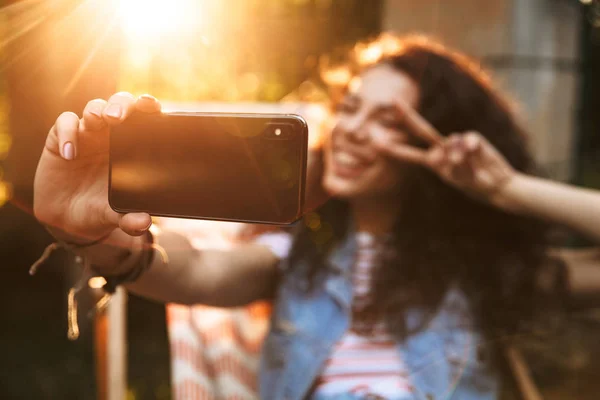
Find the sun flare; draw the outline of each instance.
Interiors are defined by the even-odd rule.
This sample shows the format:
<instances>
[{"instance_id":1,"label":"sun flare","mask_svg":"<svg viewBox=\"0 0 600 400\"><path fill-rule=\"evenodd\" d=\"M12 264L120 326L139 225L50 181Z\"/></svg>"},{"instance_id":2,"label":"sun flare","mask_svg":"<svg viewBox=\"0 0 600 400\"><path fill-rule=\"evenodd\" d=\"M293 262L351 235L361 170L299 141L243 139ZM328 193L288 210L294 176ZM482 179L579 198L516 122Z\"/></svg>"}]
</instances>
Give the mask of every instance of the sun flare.
<instances>
[{"instance_id":1,"label":"sun flare","mask_svg":"<svg viewBox=\"0 0 600 400\"><path fill-rule=\"evenodd\" d=\"M200 6L202 2L191 0L119 0L119 16L122 28L129 39L136 40L155 40L169 37L170 36L181 36L192 32L197 29L200 22Z\"/></svg>"}]
</instances>

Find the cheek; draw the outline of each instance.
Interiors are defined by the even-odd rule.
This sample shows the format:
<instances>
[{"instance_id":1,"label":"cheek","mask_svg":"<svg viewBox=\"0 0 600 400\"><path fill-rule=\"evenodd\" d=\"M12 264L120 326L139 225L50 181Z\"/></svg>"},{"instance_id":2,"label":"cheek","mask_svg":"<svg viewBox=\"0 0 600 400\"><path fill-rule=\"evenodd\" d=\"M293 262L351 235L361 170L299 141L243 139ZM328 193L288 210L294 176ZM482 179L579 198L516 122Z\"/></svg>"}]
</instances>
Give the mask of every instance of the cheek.
<instances>
[{"instance_id":1,"label":"cheek","mask_svg":"<svg viewBox=\"0 0 600 400\"><path fill-rule=\"evenodd\" d=\"M395 143L410 144L410 135L405 131L382 126L380 125L374 125L369 131L372 138L381 137L391 137Z\"/></svg>"},{"instance_id":2,"label":"cheek","mask_svg":"<svg viewBox=\"0 0 600 400\"><path fill-rule=\"evenodd\" d=\"M373 168L372 173L371 173L364 177L369 180L369 186L375 191L380 193L395 192L402 183L402 166L388 159L380 159Z\"/></svg>"},{"instance_id":3,"label":"cheek","mask_svg":"<svg viewBox=\"0 0 600 400\"><path fill-rule=\"evenodd\" d=\"M329 139L336 137L337 136L338 136L343 129L346 123L346 118L338 115L331 118L327 123L327 127L329 134L328 133Z\"/></svg>"}]
</instances>

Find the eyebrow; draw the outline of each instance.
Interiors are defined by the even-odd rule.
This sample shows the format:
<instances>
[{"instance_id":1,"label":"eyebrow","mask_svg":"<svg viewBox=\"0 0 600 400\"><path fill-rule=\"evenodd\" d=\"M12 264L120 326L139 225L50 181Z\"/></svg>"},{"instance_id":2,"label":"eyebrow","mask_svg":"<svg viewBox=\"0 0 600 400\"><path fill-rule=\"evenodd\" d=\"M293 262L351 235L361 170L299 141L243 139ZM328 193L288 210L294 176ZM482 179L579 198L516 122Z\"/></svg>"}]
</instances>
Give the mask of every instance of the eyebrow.
<instances>
[{"instance_id":1,"label":"eyebrow","mask_svg":"<svg viewBox=\"0 0 600 400\"><path fill-rule=\"evenodd\" d=\"M397 115L398 113L397 108L392 104L386 104L379 106L376 108L376 112L379 113L392 113Z\"/></svg>"}]
</instances>

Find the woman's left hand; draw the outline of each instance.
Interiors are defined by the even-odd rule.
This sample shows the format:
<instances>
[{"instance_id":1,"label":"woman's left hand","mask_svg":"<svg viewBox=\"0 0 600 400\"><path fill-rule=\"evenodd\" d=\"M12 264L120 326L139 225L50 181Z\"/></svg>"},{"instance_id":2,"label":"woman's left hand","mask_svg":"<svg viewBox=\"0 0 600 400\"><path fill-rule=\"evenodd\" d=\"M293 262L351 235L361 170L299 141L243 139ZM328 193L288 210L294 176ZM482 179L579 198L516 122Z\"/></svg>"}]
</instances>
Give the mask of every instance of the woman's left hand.
<instances>
[{"instance_id":1,"label":"woman's left hand","mask_svg":"<svg viewBox=\"0 0 600 400\"><path fill-rule=\"evenodd\" d=\"M397 107L405 127L412 134L430 145L429 149L422 149L410 145L395 132L391 130L374 138L374 143L382 153L400 161L413 163L425 166L434 172L445 182L461 190L471 197L491 203L495 203L494 198L517 173L495 147L486 140L480 133L472 131L452 134L444 138L440 133L411 107L399 101Z\"/></svg>"}]
</instances>

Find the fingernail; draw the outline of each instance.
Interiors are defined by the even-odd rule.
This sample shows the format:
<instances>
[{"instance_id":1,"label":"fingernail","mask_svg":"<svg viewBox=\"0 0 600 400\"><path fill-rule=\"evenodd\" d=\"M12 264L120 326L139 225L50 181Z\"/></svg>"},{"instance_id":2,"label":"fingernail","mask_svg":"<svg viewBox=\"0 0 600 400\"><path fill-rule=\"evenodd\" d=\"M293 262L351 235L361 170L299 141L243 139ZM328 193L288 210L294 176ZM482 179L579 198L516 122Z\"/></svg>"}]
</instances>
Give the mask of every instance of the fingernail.
<instances>
[{"instance_id":1,"label":"fingernail","mask_svg":"<svg viewBox=\"0 0 600 400\"><path fill-rule=\"evenodd\" d=\"M89 111L89 113L97 117L97 118L101 118L101 114L102 112L101 108L91 108Z\"/></svg>"},{"instance_id":2,"label":"fingernail","mask_svg":"<svg viewBox=\"0 0 600 400\"><path fill-rule=\"evenodd\" d=\"M155 97L149 94L144 94L140 96L140 99L146 99L154 101L157 101Z\"/></svg>"},{"instance_id":3,"label":"fingernail","mask_svg":"<svg viewBox=\"0 0 600 400\"><path fill-rule=\"evenodd\" d=\"M72 143L70 142L66 142L63 146L63 157L67 160L73 160L74 156L74 148Z\"/></svg>"},{"instance_id":4,"label":"fingernail","mask_svg":"<svg viewBox=\"0 0 600 400\"><path fill-rule=\"evenodd\" d=\"M472 137L468 137L466 140L466 142L468 149L472 151L475 150L478 146L478 142L477 138Z\"/></svg>"},{"instance_id":5,"label":"fingernail","mask_svg":"<svg viewBox=\"0 0 600 400\"><path fill-rule=\"evenodd\" d=\"M106 111L106 115L107 115L113 118L117 119L121 118L122 114L122 109L120 105L116 104L112 104L107 107Z\"/></svg>"}]
</instances>

